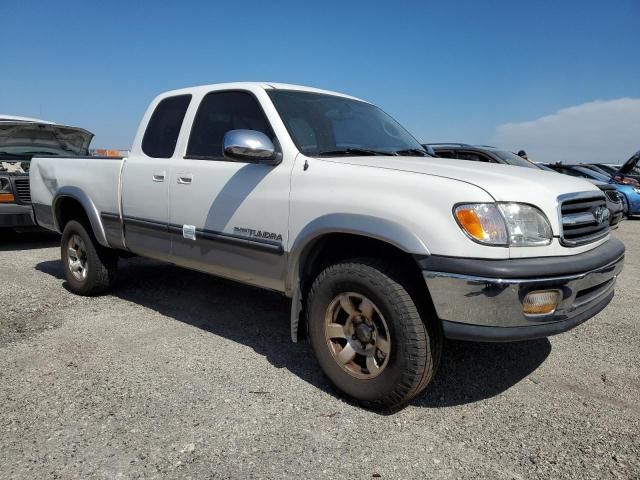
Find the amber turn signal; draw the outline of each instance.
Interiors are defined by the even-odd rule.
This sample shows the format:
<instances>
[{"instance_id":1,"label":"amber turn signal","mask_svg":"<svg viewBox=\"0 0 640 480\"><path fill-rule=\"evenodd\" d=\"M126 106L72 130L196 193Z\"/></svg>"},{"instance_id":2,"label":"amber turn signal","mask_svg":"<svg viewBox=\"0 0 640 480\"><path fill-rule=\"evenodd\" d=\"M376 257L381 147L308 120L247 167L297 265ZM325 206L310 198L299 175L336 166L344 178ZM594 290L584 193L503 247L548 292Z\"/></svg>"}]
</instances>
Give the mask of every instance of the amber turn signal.
<instances>
[{"instance_id":1,"label":"amber turn signal","mask_svg":"<svg viewBox=\"0 0 640 480\"><path fill-rule=\"evenodd\" d=\"M505 246L507 243L507 233L505 223L503 218L495 204L464 204L456 207L454 211L455 218L463 231L474 240L487 245L501 245Z\"/></svg>"},{"instance_id":2,"label":"amber turn signal","mask_svg":"<svg viewBox=\"0 0 640 480\"><path fill-rule=\"evenodd\" d=\"M460 224L467 233L478 240L484 240L484 230L481 223L479 218L475 211L471 209L461 209L456 211L456 217Z\"/></svg>"},{"instance_id":3,"label":"amber turn signal","mask_svg":"<svg viewBox=\"0 0 640 480\"><path fill-rule=\"evenodd\" d=\"M0 203L11 203L15 202L15 198L13 194L9 193L0 193Z\"/></svg>"}]
</instances>

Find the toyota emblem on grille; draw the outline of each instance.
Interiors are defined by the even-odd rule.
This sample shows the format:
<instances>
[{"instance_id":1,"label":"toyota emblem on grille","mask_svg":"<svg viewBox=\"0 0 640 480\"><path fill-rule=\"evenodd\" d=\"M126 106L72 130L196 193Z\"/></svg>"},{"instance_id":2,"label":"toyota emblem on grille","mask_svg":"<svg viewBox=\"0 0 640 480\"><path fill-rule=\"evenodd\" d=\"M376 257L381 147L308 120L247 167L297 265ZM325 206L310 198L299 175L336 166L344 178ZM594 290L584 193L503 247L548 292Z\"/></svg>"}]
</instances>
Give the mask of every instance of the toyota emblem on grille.
<instances>
[{"instance_id":1,"label":"toyota emblem on grille","mask_svg":"<svg viewBox=\"0 0 640 480\"><path fill-rule=\"evenodd\" d=\"M595 219L598 224L602 224L603 223L609 219L609 211L606 207L602 206L598 206L594 211L593 214Z\"/></svg>"}]
</instances>

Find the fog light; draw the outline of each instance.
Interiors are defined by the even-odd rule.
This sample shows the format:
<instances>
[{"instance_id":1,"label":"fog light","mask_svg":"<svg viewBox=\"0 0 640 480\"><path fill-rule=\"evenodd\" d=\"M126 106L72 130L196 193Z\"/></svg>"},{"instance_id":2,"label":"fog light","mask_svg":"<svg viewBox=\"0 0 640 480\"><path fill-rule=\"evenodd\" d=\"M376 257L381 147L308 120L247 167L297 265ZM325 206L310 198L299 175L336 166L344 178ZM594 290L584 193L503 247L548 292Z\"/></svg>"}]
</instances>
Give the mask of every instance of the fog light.
<instances>
[{"instance_id":1,"label":"fog light","mask_svg":"<svg viewBox=\"0 0 640 480\"><path fill-rule=\"evenodd\" d=\"M550 314L554 312L560 300L560 292L557 290L546 290L542 291L533 291L528 293L523 300L523 313L529 315L533 315Z\"/></svg>"}]
</instances>

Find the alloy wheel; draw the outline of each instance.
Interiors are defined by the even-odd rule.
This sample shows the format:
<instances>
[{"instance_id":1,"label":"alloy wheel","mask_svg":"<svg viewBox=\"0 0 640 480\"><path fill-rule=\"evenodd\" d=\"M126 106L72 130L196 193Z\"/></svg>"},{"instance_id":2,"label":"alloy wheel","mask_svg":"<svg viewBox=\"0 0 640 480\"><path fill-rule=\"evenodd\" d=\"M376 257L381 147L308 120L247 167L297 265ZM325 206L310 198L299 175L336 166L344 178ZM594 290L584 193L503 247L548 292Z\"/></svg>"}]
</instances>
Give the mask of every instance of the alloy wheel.
<instances>
[{"instance_id":1,"label":"alloy wheel","mask_svg":"<svg viewBox=\"0 0 640 480\"><path fill-rule=\"evenodd\" d=\"M88 272L87 256L85 244L82 238L78 235L74 234L69 239L67 246L68 267L73 276L79 281L83 281L86 279Z\"/></svg>"},{"instance_id":2,"label":"alloy wheel","mask_svg":"<svg viewBox=\"0 0 640 480\"><path fill-rule=\"evenodd\" d=\"M354 292L340 293L333 299L327 308L325 315L325 335L328 346L336 363L347 373L357 378L364 379L371 379L381 374L388 364L391 348L391 341L389 329L383 315L374 303L364 295Z\"/></svg>"}]
</instances>

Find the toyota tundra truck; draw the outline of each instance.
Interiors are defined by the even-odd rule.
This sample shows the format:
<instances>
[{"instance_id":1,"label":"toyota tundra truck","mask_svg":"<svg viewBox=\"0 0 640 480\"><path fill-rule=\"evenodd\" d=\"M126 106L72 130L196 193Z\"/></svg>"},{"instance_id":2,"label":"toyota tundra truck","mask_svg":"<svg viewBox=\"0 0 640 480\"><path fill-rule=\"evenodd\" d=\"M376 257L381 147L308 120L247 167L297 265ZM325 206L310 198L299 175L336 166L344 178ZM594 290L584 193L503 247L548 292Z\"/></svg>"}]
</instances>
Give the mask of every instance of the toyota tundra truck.
<instances>
[{"instance_id":1,"label":"toyota tundra truck","mask_svg":"<svg viewBox=\"0 0 640 480\"><path fill-rule=\"evenodd\" d=\"M400 124L374 105L356 98L318 89L276 83L228 83L165 92L152 101L139 127L129 156L116 158L34 157L29 180L37 224L61 233L61 256L69 290L84 296L105 292L116 278L118 258L136 254L278 292L291 298L291 340L309 339L323 373L346 395L370 407L397 408L424 390L434 377L441 355L444 338L481 341L517 341L544 337L567 331L597 314L613 299L615 282L623 267L625 245L611 237L604 193L586 181L539 170L432 157Z\"/></svg>"}]
</instances>

